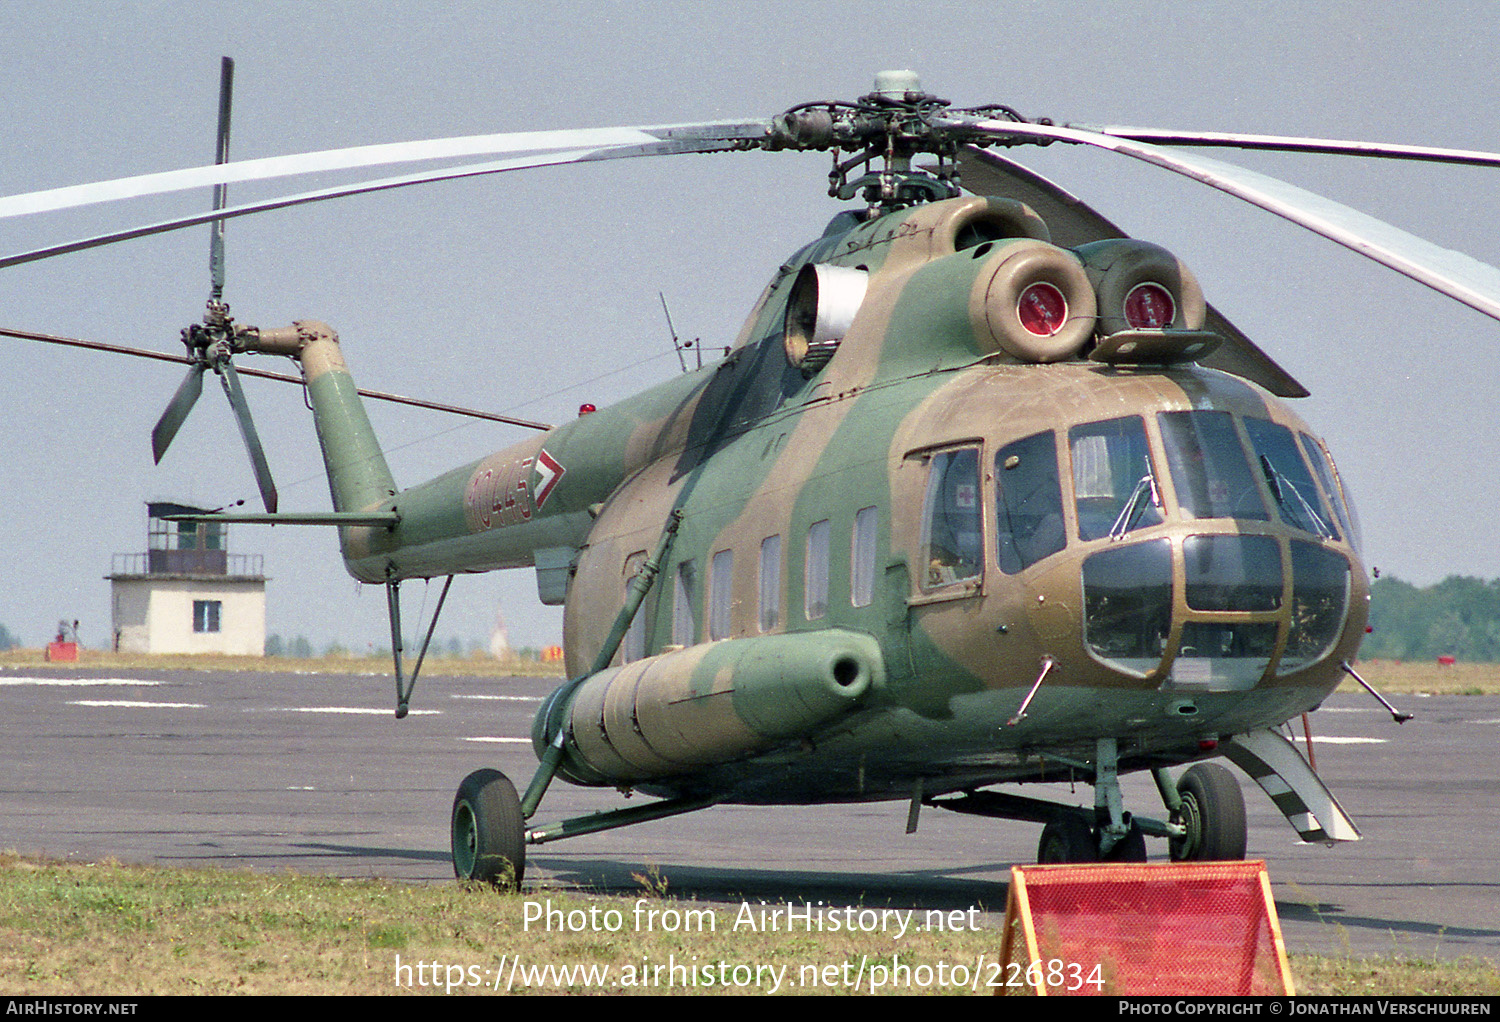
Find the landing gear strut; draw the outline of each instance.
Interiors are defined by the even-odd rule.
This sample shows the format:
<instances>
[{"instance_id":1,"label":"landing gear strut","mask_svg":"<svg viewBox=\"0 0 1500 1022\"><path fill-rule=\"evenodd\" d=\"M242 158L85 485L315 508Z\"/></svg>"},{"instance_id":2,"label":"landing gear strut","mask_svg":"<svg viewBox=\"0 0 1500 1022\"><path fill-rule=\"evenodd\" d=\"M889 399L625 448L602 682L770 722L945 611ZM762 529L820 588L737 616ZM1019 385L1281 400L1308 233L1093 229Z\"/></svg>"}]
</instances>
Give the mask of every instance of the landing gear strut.
<instances>
[{"instance_id":1,"label":"landing gear strut","mask_svg":"<svg viewBox=\"0 0 1500 1022\"><path fill-rule=\"evenodd\" d=\"M524 870L526 834L518 796L512 783L504 774L492 769L480 769L465 778L455 796L451 820L452 857L457 878L488 883L505 890L519 890Z\"/></svg>"}]
</instances>

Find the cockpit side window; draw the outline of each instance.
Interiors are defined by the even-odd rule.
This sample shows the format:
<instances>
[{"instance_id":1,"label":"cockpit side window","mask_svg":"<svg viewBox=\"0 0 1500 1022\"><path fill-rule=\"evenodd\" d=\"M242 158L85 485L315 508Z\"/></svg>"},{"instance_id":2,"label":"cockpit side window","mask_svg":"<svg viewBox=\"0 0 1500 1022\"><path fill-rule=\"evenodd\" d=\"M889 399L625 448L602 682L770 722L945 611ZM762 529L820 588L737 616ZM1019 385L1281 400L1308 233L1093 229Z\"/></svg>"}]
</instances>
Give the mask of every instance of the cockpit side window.
<instances>
[{"instance_id":1,"label":"cockpit side window","mask_svg":"<svg viewBox=\"0 0 1500 1022\"><path fill-rule=\"evenodd\" d=\"M1051 430L1006 444L996 453L995 470L998 566L1005 574L1016 574L1043 558L1063 549L1066 542L1055 435Z\"/></svg>"},{"instance_id":2,"label":"cockpit side window","mask_svg":"<svg viewBox=\"0 0 1500 1022\"><path fill-rule=\"evenodd\" d=\"M1357 523L1354 517L1353 507L1348 503L1326 452L1318 441L1302 432L1299 437L1307 459L1312 465L1324 492L1333 503L1335 513L1347 537L1355 548L1359 548Z\"/></svg>"},{"instance_id":3,"label":"cockpit side window","mask_svg":"<svg viewBox=\"0 0 1500 1022\"><path fill-rule=\"evenodd\" d=\"M1124 535L1134 530L1160 524L1162 519L1160 491L1152 465L1143 422L1138 415L1074 426L1069 434L1074 486L1080 539L1087 540Z\"/></svg>"},{"instance_id":4,"label":"cockpit side window","mask_svg":"<svg viewBox=\"0 0 1500 1022\"><path fill-rule=\"evenodd\" d=\"M979 480L979 451L974 446L932 454L929 462L923 521L923 588L928 590L979 577L982 571L983 559L982 521Z\"/></svg>"},{"instance_id":5,"label":"cockpit side window","mask_svg":"<svg viewBox=\"0 0 1500 1022\"><path fill-rule=\"evenodd\" d=\"M1158 420L1176 497L1183 516L1190 519L1227 518L1267 521L1269 516L1229 412L1200 410L1158 413Z\"/></svg>"},{"instance_id":6,"label":"cockpit side window","mask_svg":"<svg viewBox=\"0 0 1500 1022\"><path fill-rule=\"evenodd\" d=\"M1291 431L1286 427L1263 419L1247 418L1244 422L1264 480L1282 519L1286 524L1326 539L1339 539L1334 517L1314 482Z\"/></svg>"}]
</instances>

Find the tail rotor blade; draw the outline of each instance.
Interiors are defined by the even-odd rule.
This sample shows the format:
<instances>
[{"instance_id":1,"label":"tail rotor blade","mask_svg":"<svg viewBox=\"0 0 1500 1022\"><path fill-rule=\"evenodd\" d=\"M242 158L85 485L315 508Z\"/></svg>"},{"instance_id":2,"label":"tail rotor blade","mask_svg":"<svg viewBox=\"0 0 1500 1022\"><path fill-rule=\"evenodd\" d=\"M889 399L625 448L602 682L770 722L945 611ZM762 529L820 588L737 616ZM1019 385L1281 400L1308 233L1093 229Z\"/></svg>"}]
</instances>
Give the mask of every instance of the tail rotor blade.
<instances>
[{"instance_id":1,"label":"tail rotor blade","mask_svg":"<svg viewBox=\"0 0 1500 1022\"><path fill-rule=\"evenodd\" d=\"M226 360L217 367L224 390L233 410L248 453L264 505L268 513L275 513L278 505L278 496L264 451L254 425L233 364Z\"/></svg>"},{"instance_id":2,"label":"tail rotor blade","mask_svg":"<svg viewBox=\"0 0 1500 1022\"><path fill-rule=\"evenodd\" d=\"M203 375L208 366L201 363L192 366L152 431L152 445L154 460L159 464L173 439L201 393Z\"/></svg>"}]
</instances>

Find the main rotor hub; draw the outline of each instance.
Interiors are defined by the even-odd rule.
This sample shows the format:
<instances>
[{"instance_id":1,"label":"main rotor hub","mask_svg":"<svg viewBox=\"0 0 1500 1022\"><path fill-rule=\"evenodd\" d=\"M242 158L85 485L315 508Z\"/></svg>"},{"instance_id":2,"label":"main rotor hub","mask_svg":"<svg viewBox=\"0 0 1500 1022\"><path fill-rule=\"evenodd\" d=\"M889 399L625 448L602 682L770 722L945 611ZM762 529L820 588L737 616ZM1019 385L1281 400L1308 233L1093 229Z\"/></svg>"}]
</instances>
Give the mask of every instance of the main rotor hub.
<instances>
[{"instance_id":1,"label":"main rotor hub","mask_svg":"<svg viewBox=\"0 0 1500 1022\"><path fill-rule=\"evenodd\" d=\"M848 200L862 193L874 213L884 213L922 203L957 197L960 193L955 159L959 143L994 144L995 138L936 125L933 118L948 112L951 102L924 92L917 74L910 71L882 71L875 76L874 90L854 102L830 101L801 104L774 118L762 148L833 151L829 195ZM938 157L935 171L913 168L911 159L919 153ZM1024 122L1024 118L1008 107L989 107L976 111ZM883 158L883 167L877 170L872 164ZM851 154L841 162L840 152ZM852 171L864 171L851 178Z\"/></svg>"}]
</instances>

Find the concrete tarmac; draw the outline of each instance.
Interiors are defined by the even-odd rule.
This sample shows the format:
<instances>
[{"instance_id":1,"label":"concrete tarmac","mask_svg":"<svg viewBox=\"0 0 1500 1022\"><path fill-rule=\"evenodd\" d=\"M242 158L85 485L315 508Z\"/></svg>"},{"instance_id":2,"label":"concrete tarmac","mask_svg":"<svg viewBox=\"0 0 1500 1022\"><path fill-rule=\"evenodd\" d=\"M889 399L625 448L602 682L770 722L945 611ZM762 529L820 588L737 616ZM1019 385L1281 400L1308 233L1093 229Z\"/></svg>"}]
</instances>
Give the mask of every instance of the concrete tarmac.
<instances>
[{"instance_id":1,"label":"concrete tarmac","mask_svg":"<svg viewBox=\"0 0 1500 1022\"><path fill-rule=\"evenodd\" d=\"M99 859L198 867L275 869L420 882L450 881L448 821L454 791L464 774L483 766L499 768L523 789L536 765L528 739L531 718L556 679L422 678L408 719L394 720L392 680L378 676L6 668L0 671L0 849L71 860ZM1494 857L1500 827L1500 696L1398 697L1417 718L1400 726L1364 695L1338 695L1314 715L1314 748L1320 773L1364 834L1362 841L1331 848L1304 845L1260 790L1242 776L1251 825L1249 858L1266 859L1288 948L1295 952L1500 960L1500 872ZM735 905L741 900L1004 911L1011 864L1033 862L1040 827L924 809L917 834L906 835L904 802L786 808L732 806L529 848L526 887L627 893L664 882L669 895ZM579 789L560 782L552 786L536 819L541 823L626 804L614 790ZM1149 817L1163 814L1151 781L1134 775L1125 780L1127 807ZM1028 788L1024 793L1092 804L1092 788ZM1165 843L1150 841L1152 860L1166 859Z\"/></svg>"}]
</instances>

